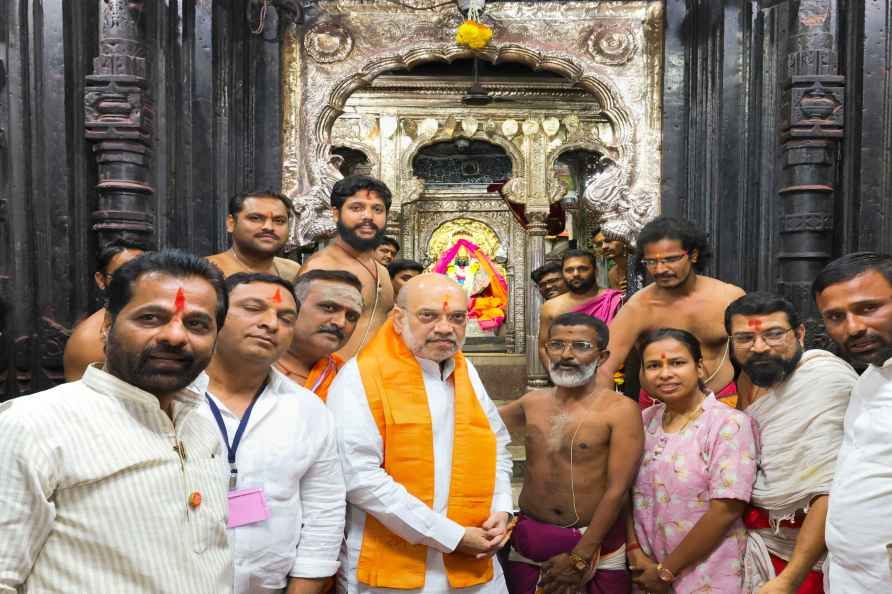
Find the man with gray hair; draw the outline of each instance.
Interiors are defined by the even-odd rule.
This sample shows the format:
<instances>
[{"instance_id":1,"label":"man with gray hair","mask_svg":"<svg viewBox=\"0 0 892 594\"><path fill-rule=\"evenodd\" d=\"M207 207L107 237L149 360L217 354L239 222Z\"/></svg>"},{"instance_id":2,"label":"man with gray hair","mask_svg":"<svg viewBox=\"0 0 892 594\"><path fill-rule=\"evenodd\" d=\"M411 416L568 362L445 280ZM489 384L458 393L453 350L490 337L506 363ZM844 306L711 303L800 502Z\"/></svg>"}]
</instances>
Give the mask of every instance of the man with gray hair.
<instances>
[{"instance_id":1,"label":"man with gray hair","mask_svg":"<svg viewBox=\"0 0 892 594\"><path fill-rule=\"evenodd\" d=\"M510 437L472 364L461 353L467 321L467 295L457 283L440 274L422 274L408 281L399 294L395 312L354 359L349 360L332 384L327 405L338 421L338 443L347 487L348 517L346 546L342 551L339 591L373 593L399 589L425 593L472 587L474 594L506 593L501 566L491 558L506 541L512 509Z\"/></svg>"},{"instance_id":2,"label":"man with gray hair","mask_svg":"<svg viewBox=\"0 0 892 594\"><path fill-rule=\"evenodd\" d=\"M634 401L616 392L597 387L597 369L608 357L609 330L604 322L583 312L567 312L553 319L545 341L546 367L555 387L533 391L500 408L502 418L511 431L526 429L526 470L519 502L521 513L512 537L507 574L511 594L533 594L540 586L547 591L629 593L631 586L625 555L626 527L622 512L626 494L633 484L645 441L639 408Z\"/></svg>"},{"instance_id":3,"label":"man with gray hair","mask_svg":"<svg viewBox=\"0 0 892 594\"><path fill-rule=\"evenodd\" d=\"M296 383L308 389L325 401L332 381L345 362L336 352L348 342L355 329L363 309L362 285L359 279L351 272L316 269L300 275L294 286L294 292L299 308L298 316L294 326L294 337L289 348L276 363L276 368Z\"/></svg>"}]
</instances>

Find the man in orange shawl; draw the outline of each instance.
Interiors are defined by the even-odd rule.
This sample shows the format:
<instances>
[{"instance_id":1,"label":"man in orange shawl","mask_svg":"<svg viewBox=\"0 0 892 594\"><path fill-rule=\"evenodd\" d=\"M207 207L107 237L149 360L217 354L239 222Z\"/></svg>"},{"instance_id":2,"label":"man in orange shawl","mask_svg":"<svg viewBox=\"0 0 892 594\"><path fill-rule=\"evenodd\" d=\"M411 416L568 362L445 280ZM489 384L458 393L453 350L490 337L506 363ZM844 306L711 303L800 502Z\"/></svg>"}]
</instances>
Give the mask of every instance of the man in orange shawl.
<instances>
[{"instance_id":1,"label":"man in orange shawl","mask_svg":"<svg viewBox=\"0 0 892 594\"><path fill-rule=\"evenodd\" d=\"M348 516L346 547L342 551L338 590L354 594L403 590L427 593L464 589L475 594L507 593L503 572L493 556L509 538L508 523L512 512L510 437L472 364L460 352L468 319L466 292L455 282L441 274L422 274L408 281L401 291L393 314L364 349L344 366L332 385L327 405L337 419L339 448L347 486Z\"/></svg>"},{"instance_id":2,"label":"man in orange shawl","mask_svg":"<svg viewBox=\"0 0 892 594\"><path fill-rule=\"evenodd\" d=\"M293 291L300 310L294 328L294 338L289 349L276 363L276 368L296 383L308 389L325 401L331 384L345 361L335 353L351 338L362 311L362 285L358 278L350 272L313 269L298 277Z\"/></svg>"}]
</instances>

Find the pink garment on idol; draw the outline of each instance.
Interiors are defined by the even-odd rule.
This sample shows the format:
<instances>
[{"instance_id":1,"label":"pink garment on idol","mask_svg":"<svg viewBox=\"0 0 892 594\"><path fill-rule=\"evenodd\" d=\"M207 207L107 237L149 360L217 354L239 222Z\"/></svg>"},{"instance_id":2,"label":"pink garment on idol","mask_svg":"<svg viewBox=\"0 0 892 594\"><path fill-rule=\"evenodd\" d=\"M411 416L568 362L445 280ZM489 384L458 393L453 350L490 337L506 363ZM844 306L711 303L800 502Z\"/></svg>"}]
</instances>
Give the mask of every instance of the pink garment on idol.
<instances>
[{"instance_id":1,"label":"pink garment on idol","mask_svg":"<svg viewBox=\"0 0 892 594\"><path fill-rule=\"evenodd\" d=\"M661 427L666 404L658 403L642 412L645 434L645 447L641 465L633 490L633 512L636 534L644 553L657 562L666 558L682 541L707 510L711 499L750 500L756 472L756 443L750 420L744 413L719 402L712 393L703 401L703 413L678 433L665 433ZM744 594L743 562L748 534L741 518L732 524L725 538L707 559L680 572L672 590L677 594L712 592L716 594Z\"/></svg>"},{"instance_id":2,"label":"pink garment on idol","mask_svg":"<svg viewBox=\"0 0 892 594\"><path fill-rule=\"evenodd\" d=\"M622 303L624 293L621 291L607 288L604 292L581 306L571 311L580 312L595 318L602 320L605 324L609 324L615 316Z\"/></svg>"}]
</instances>

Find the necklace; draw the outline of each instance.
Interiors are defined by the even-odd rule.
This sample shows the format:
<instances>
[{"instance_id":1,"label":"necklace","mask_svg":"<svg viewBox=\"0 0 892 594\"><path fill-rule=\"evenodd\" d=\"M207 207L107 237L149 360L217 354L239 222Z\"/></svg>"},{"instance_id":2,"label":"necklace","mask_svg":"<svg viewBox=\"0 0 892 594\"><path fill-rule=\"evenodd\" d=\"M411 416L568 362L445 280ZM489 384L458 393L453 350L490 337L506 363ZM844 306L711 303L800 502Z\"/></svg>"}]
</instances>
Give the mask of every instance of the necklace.
<instances>
[{"instance_id":1,"label":"necklace","mask_svg":"<svg viewBox=\"0 0 892 594\"><path fill-rule=\"evenodd\" d=\"M340 249L343 253L347 255L358 263L363 267L373 280L376 286L377 290L380 290L379 277L377 267L377 262L373 261L374 271L361 260L349 252L335 241L334 245Z\"/></svg>"},{"instance_id":2,"label":"necklace","mask_svg":"<svg viewBox=\"0 0 892 594\"><path fill-rule=\"evenodd\" d=\"M250 265L241 258L238 253L233 247L229 251L237 261L245 268L249 271L253 270ZM272 267L275 272L276 276L283 278L275 262L274 256L271 263Z\"/></svg>"},{"instance_id":3,"label":"necklace","mask_svg":"<svg viewBox=\"0 0 892 594\"><path fill-rule=\"evenodd\" d=\"M373 308L370 314L363 334L356 352L364 346L368 338L374 322L374 318L376 313L382 287L379 282L379 278L377 272L377 262L373 261L376 272L373 274L371 269L357 257L352 254L336 242L333 244L344 253L361 265L368 273L372 279L375 286L375 292Z\"/></svg>"},{"instance_id":4,"label":"necklace","mask_svg":"<svg viewBox=\"0 0 892 594\"><path fill-rule=\"evenodd\" d=\"M288 367L284 362L284 357L280 357L275 363L275 366L279 368L283 371L286 376L290 378L295 378L299 377L296 370ZM303 385L302 383L299 385Z\"/></svg>"},{"instance_id":5,"label":"necklace","mask_svg":"<svg viewBox=\"0 0 892 594\"><path fill-rule=\"evenodd\" d=\"M676 420L676 418L684 418L685 420L684 424L674 433L682 433L691 421L692 422L702 411L702 405L705 397L696 405L692 411L681 415L676 415L670 411L666 410L672 417L666 424L667 426ZM665 421L665 413L664 415L664 423ZM664 432L665 430L665 425L664 426Z\"/></svg>"}]
</instances>

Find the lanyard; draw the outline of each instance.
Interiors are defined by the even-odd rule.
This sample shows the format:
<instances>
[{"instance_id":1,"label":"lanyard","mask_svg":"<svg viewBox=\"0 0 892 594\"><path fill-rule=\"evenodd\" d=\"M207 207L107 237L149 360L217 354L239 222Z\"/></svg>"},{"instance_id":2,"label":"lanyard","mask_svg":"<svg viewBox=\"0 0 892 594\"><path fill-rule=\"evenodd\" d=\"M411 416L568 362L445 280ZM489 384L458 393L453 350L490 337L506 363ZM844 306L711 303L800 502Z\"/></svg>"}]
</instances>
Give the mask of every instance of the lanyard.
<instances>
[{"instance_id":1,"label":"lanyard","mask_svg":"<svg viewBox=\"0 0 892 594\"><path fill-rule=\"evenodd\" d=\"M236 465L236 454L243 434L247 426L253 407L268 384L269 378L267 377L261 385L252 400L242 417L240 421L233 439L232 443L230 444L228 433L220 410L212 398L206 392L206 397L211 411L215 419L223 437L228 453L228 460L230 467L230 471L229 490L234 490L236 486L238 471Z\"/></svg>"}]
</instances>

